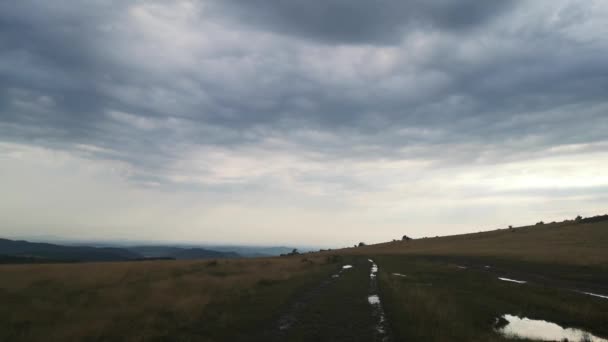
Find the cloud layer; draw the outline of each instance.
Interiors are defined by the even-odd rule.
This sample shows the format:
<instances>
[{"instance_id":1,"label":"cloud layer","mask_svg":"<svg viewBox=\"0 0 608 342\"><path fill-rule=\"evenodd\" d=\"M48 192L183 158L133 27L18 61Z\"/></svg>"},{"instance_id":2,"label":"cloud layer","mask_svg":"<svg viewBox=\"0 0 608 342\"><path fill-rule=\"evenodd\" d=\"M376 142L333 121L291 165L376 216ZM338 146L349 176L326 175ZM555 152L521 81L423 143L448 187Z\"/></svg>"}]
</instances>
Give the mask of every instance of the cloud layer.
<instances>
[{"instance_id":1,"label":"cloud layer","mask_svg":"<svg viewBox=\"0 0 608 342\"><path fill-rule=\"evenodd\" d=\"M159 207L180 208L185 199L201 203L173 223L184 228L183 239L234 240L244 231L267 230L261 242L295 240L340 243L345 232L367 240L383 240L408 229L419 235L475 230L481 225L499 225L547 216L554 218L603 207L608 180L598 172L605 168L608 137L608 41L608 7L603 1L501 2L457 1L297 1L273 3L261 1L91 1L75 6L72 1L28 1L0 5L0 139L4 172L1 182L18 185L13 191L37 192L22 178L27 164L50 182L70 177L70 172L53 172L55 166L28 164L37 160L57 158L76 168L83 167L83 178L93 183L101 181L87 173L89 163L118 172L101 176L118 197L130 187L151 192L139 211ZM92 216L110 216L104 227L119 226L126 220L130 236L176 239L163 223L152 228L128 215L113 220L111 207ZM7 210L0 221L10 234L43 229ZM55 226L83 226L68 219L66 208L52 220ZM34 205L25 201L16 203L8 195L3 201L23 209ZM247 225L234 217L255 211ZM320 241L310 237L325 231L331 232ZM213 219L203 220L195 213L203 210ZM381 234L370 234L370 226L379 227ZM167 192L176 202L165 203ZM74 190L73 199L86 194Z\"/></svg>"}]
</instances>

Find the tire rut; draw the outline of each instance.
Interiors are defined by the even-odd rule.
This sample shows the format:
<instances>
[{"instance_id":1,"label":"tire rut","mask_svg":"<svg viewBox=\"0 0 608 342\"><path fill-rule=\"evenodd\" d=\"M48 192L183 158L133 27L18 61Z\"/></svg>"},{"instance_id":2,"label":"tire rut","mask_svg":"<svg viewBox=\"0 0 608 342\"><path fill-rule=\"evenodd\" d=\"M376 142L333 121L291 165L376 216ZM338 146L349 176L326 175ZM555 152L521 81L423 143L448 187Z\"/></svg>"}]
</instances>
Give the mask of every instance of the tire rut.
<instances>
[{"instance_id":1,"label":"tire rut","mask_svg":"<svg viewBox=\"0 0 608 342\"><path fill-rule=\"evenodd\" d=\"M374 338L374 342L389 342L393 340L389 330L389 326L379 293L377 275L379 267L371 258L367 260L371 263L370 278L370 293L368 297L368 301L372 307L372 316L376 322L374 327L375 331Z\"/></svg>"},{"instance_id":2,"label":"tire rut","mask_svg":"<svg viewBox=\"0 0 608 342\"><path fill-rule=\"evenodd\" d=\"M266 331L264 341L358 341L389 342L393 341L386 315L380 299L379 286L377 278L378 266L371 260L359 258L352 261L353 265L345 265L330 276L324 279L317 285L300 294L282 311Z\"/></svg>"},{"instance_id":3,"label":"tire rut","mask_svg":"<svg viewBox=\"0 0 608 342\"><path fill-rule=\"evenodd\" d=\"M324 279L317 285L299 295L279 317L265 333L265 340L270 341L284 341L289 331L298 321L304 309L312 302L319 297L330 285L336 281L345 270L344 268L340 268L329 277Z\"/></svg>"}]
</instances>

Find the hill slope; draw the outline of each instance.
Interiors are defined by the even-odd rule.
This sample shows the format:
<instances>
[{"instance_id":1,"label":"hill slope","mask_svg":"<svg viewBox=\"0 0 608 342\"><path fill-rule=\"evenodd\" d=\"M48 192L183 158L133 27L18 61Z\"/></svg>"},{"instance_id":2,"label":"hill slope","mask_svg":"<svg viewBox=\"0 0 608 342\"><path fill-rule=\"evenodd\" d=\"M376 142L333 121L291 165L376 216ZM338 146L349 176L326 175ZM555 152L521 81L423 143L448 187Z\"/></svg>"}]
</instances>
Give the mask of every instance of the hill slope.
<instances>
[{"instance_id":1,"label":"hill slope","mask_svg":"<svg viewBox=\"0 0 608 342\"><path fill-rule=\"evenodd\" d=\"M569 221L565 222L491 231L469 234L384 243L345 250L345 253L366 254L389 254L481 256L515 259L523 261L548 262L556 262L573 265L601 265L608 266L608 221L602 221L589 223Z\"/></svg>"}]
</instances>

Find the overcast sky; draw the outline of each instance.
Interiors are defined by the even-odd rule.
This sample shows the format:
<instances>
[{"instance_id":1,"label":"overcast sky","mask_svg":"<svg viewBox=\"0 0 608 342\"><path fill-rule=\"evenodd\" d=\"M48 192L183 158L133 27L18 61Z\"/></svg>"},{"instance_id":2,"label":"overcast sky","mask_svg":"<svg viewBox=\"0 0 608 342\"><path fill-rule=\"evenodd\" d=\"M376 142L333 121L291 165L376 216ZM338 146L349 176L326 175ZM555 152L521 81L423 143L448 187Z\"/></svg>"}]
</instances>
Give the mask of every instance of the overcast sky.
<instances>
[{"instance_id":1,"label":"overcast sky","mask_svg":"<svg viewBox=\"0 0 608 342\"><path fill-rule=\"evenodd\" d=\"M333 246L386 241L406 234L417 237L453 234L605 213L608 200L608 1L350 0L217 0L203 1L22 0L0 2L0 236L54 236L75 239L96 239Z\"/></svg>"}]
</instances>

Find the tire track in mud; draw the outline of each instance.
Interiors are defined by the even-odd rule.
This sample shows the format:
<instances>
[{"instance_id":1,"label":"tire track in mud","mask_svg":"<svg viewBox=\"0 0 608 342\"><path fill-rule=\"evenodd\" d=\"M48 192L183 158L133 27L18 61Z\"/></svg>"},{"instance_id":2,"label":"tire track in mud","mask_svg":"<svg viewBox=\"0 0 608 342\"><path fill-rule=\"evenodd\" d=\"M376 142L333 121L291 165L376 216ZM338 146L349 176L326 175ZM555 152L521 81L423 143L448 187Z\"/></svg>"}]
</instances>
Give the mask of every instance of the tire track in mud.
<instances>
[{"instance_id":1,"label":"tire track in mud","mask_svg":"<svg viewBox=\"0 0 608 342\"><path fill-rule=\"evenodd\" d=\"M608 294L608 277L588 277L590 270L585 270L585 266L568 266L562 269L547 270L542 268L542 265L532 268L524 263L517 263L511 262L507 263L503 260L499 262L481 257L453 256L424 256L423 259L455 266L459 269L464 270L480 271L493 274L497 277L501 277L518 280L522 280L528 283L564 290L568 290L585 294L589 293L596 294L606 297ZM576 279L564 277L565 274L577 274L582 275L587 274L587 276Z\"/></svg>"},{"instance_id":2,"label":"tire track in mud","mask_svg":"<svg viewBox=\"0 0 608 342\"><path fill-rule=\"evenodd\" d=\"M608 285L605 283L594 283L563 280L558 278L544 275L537 272L525 271L510 268L502 266L487 265L489 262L483 263L480 262L476 263L467 262L466 266L460 265L456 265L457 268L463 270L470 270L492 274L499 280L520 284L526 284L539 285L561 290L575 292L584 295L592 296L597 298L608 299L608 295L599 293L598 292L608 293Z\"/></svg>"},{"instance_id":3,"label":"tire track in mud","mask_svg":"<svg viewBox=\"0 0 608 342\"><path fill-rule=\"evenodd\" d=\"M337 280L344 271L353 267L350 265L344 265L339 271L335 273L329 278L324 279L320 284L305 293L292 304L289 310L280 317L278 321L277 327L280 332L284 332L291 328L297 320L298 313L302 311L306 305L321 294L323 290L329 286L332 283Z\"/></svg>"},{"instance_id":4,"label":"tire track in mud","mask_svg":"<svg viewBox=\"0 0 608 342\"><path fill-rule=\"evenodd\" d=\"M354 261L353 266L345 265L330 276L324 279L317 285L303 292L293 300L274 322L264 335L264 341L286 341L290 340L305 341L362 341L389 342L393 341L384 309L380 299L377 276L378 266L371 260L359 259Z\"/></svg>"},{"instance_id":5,"label":"tire track in mud","mask_svg":"<svg viewBox=\"0 0 608 342\"><path fill-rule=\"evenodd\" d=\"M269 341L284 341L289 331L298 321L305 308L313 301L321 296L324 291L333 283L339 279L343 272L348 270L353 267L350 265L343 265L341 268L313 288L306 291L295 299L290 305L286 311L282 313L271 329L265 333L266 339Z\"/></svg>"},{"instance_id":6,"label":"tire track in mud","mask_svg":"<svg viewBox=\"0 0 608 342\"><path fill-rule=\"evenodd\" d=\"M375 321L375 327L374 342L388 342L392 341L386 316L379 294L378 287L377 272L378 274L378 265L371 259L367 260L372 264L370 272L370 293L367 300L372 307L372 316Z\"/></svg>"}]
</instances>

